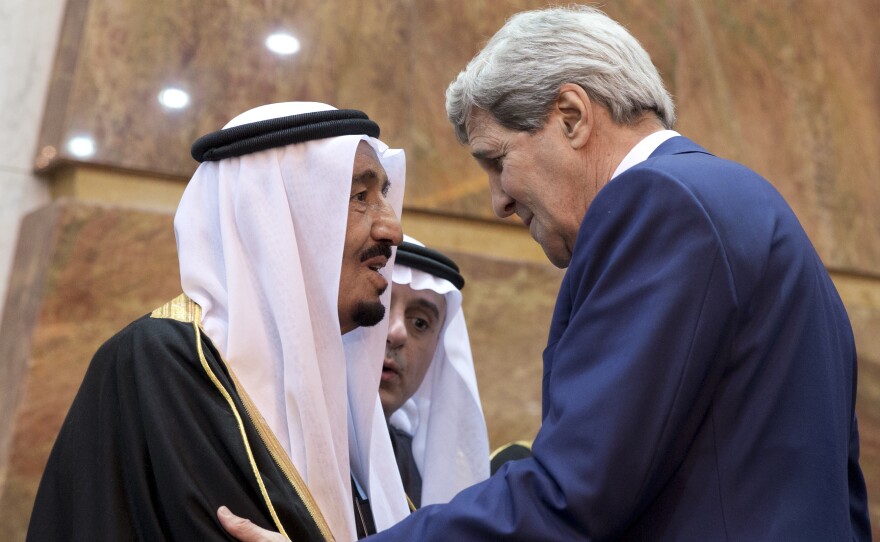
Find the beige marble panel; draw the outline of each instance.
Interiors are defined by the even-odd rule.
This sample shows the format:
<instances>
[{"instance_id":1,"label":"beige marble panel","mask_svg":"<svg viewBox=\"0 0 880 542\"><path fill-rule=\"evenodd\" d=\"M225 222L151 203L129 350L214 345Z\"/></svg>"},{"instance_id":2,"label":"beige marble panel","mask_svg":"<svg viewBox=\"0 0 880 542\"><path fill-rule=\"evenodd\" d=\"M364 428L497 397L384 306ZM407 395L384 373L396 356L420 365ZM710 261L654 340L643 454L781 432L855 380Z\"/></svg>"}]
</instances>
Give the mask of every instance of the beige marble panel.
<instances>
[{"instance_id":1,"label":"beige marble panel","mask_svg":"<svg viewBox=\"0 0 880 542\"><path fill-rule=\"evenodd\" d=\"M410 45L410 61L413 67L412 79L406 82L412 93L411 121L406 146L412 161L408 163L407 203L415 208L494 219L485 175L471 158L467 149L458 143L445 112L445 89L479 49L510 15L519 11L544 6L546 2L535 0L502 1L426 0L417 3L412 15L413 34L418 37Z\"/></svg>"},{"instance_id":2,"label":"beige marble panel","mask_svg":"<svg viewBox=\"0 0 880 542\"><path fill-rule=\"evenodd\" d=\"M0 334L0 407L5 414L0 418L0 444L9 443L8 453L0 457L0 471L6 475L0 490L0 529L4 540L23 540L38 483L53 442L81 381L89 360L98 347L121 327L178 294L180 289L170 214L138 212L126 209L61 202L29 215L23 224L6 311Z\"/></svg>"},{"instance_id":3,"label":"beige marble panel","mask_svg":"<svg viewBox=\"0 0 880 542\"><path fill-rule=\"evenodd\" d=\"M405 234L413 237L429 246L445 252L450 251L482 254L489 258L496 258L518 263L533 263L549 265L547 258L540 246L531 237L527 229L512 224L449 216L430 212L420 212L407 207L401 215L401 224Z\"/></svg>"},{"instance_id":4,"label":"beige marble panel","mask_svg":"<svg viewBox=\"0 0 880 542\"><path fill-rule=\"evenodd\" d=\"M671 26L677 30L670 40L675 52L669 81L680 110L679 128L718 155L740 161L766 176L787 197L828 266L877 274L880 269L880 192L876 187L880 158L874 150L880 143L880 71L870 66L880 47L876 21L876 1L837 2L831 10L827 3L810 0L803 2L680 2Z\"/></svg>"},{"instance_id":5,"label":"beige marble panel","mask_svg":"<svg viewBox=\"0 0 880 542\"><path fill-rule=\"evenodd\" d=\"M0 410L3 414L0 418L0 507L5 508L3 500L7 494L14 493L10 488L16 485L15 469L10 467L10 457L18 409L29 367L30 339L39 313L43 289L50 266L54 241L54 224L58 215L53 207L31 215L22 228L22 238L29 242L20 244L15 254L16 270L12 275L9 294L6 298L6 317L0 329ZM23 538L23 530L20 525L22 514L30 515L30 511L16 507L13 500L12 509L6 516L0 509L0 527L5 532L11 532L15 538Z\"/></svg>"},{"instance_id":6,"label":"beige marble panel","mask_svg":"<svg viewBox=\"0 0 880 542\"><path fill-rule=\"evenodd\" d=\"M55 170L52 176L52 195L54 199L67 198L85 202L97 203L107 205L119 205L134 209L175 212L187 183L175 178L165 178L126 171L82 165L61 167Z\"/></svg>"},{"instance_id":7,"label":"beige marble panel","mask_svg":"<svg viewBox=\"0 0 880 542\"><path fill-rule=\"evenodd\" d=\"M327 2L320 0L290 2L242 0L234 2L150 2L91 0L71 0L73 13L84 18L78 47L63 49L58 61L59 79L68 84L62 123L48 118L42 144L57 149L57 160L77 160L63 144L75 135L91 135L96 141L95 155L86 161L179 176L188 176L197 166L188 153L191 142L199 135L218 129L239 112L266 103L281 101L322 101L341 107L360 108L381 121L384 132L393 141L405 116L399 113L405 101L404 86L387 84L408 79L409 65L401 59L400 45L407 42L406 7L399 2ZM264 46L265 37L278 30L286 30L298 37L303 47L298 54L284 57L273 54ZM189 108L169 111L158 102L158 93L167 86L183 89L192 96ZM81 28L71 22L68 34L74 34Z\"/></svg>"},{"instance_id":8,"label":"beige marble panel","mask_svg":"<svg viewBox=\"0 0 880 542\"><path fill-rule=\"evenodd\" d=\"M3 301L6 297L7 288L14 258L20 224L23 216L30 211L46 204L50 199L48 182L29 173L20 173L16 171L8 171L0 166L0 322L3 317ZM4 448L0 445L0 455Z\"/></svg>"},{"instance_id":9,"label":"beige marble panel","mask_svg":"<svg viewBox=\"0 0 880 542\"><path fill-rule=\"evenodd\" d=\"M790 5L758 3L642 2L630 1L607 5L610 14L620 19L646 44L678 99L682 121L679 128L720 155L740 160L768 176L789 198L828 263L837 268L876 271L878 223L874 217L880 201L872 180L880 170L880 160L871 150L880 133L877 116L862 113L876 107L878 77L864 81L865 52L877 51L877 34L865 30L864 3L850 3L837 10L829 20L821 16L822 5L792 10ZM412 157L407 202L411 207L491 217L483 176L453 139L443 112L442 90L478 47L510 14L542 2L479 3L423 2L412 13L415 40L411 48L413 100L410 107L411 123L406 143ZM819 32L802 32L803 28L819 28Z\"/></svg>"},{"instance_id":10,"label":"beige marble panel","mask_svg":"<svg viewBox=\"0 0 880 542\"><path fill-rule=\"evenodd\" d=\"M187 151L193 138L220 126L238 112L263 103L288 100L318 100L363 109L383 124L384 136L392 145L406 147L409 157L408 207L454 215L493 219L483 175L455 140L445 118L443 91L456 74L511 13L546 4L538 0L398 0L390 2L360 2L355 0L158 2L126 0L71 0L41 147L48 152L37 157L41 164L74 159L63 145L74 134L92 134L98 142L92 162L185 177L196 167ZM876 0L854 0L829 6L820 0L780 1L621 0L603 6L645 43L677 101L680 117L678 128L717 154L743 162L767 176L790 201L829 266L852 271L880 273L880 195L874 183L880 174L880 115L880 71L875 67L880 38L876 23ZM279 28L297 33L303 44L300 53L281 59L263 47L264 36ZM169 112L157 103L157 93L166 85L176 85L193 95L190 108Z\"/></svg>"},{"instance_id":11,"label":"beige marble panel","mask_svg":"<svg viewBox=\"0 0 880 542\"><path fill-rule=\"evenodd\" d=\"M409 207L492 219L482 174L455 141L444 115L442 90L507 16L520 10L545 5L542 1L431 0L372 3L341 0L290 2L148 2L96 0L71 0L43 142L55 160L74 159L62 145L73 134L92 134L99 140L93 162L187 177L195 166L187 152L192 139L225 123L232 115L260 103L287 100L320 100L364 109L383 124L386 140L410 151ZM880 269L880 195L873 182L880 173L878 100L880 71L872 68L880 43L871 0L846 1L832 10L818 0L799 2L723 2L627 0L604 6L639 38L654 57L678 103L681 130L717 154L744 162L767 176L791 202L829 266L875 273ZM280 59L266 51L261 41L268 32L282 28L296 32L304 46L297 55ZM192 107L177 112L163 109L155 98L163 86L174 84L192 93Z\"/></svg>"}]
</instances>

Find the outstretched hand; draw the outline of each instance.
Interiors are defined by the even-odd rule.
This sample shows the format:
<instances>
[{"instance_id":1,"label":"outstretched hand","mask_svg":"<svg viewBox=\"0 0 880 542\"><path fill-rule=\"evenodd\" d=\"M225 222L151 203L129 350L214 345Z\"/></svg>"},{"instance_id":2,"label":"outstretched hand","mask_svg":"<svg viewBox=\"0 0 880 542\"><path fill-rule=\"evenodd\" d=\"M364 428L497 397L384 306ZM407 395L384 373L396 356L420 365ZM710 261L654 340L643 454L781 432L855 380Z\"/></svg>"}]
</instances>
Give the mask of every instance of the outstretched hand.
<instances>
[{"instance_id":1,"label":"outstretched hand","mask_svg":"<svg viewBox=\"0 0 880 542\"><path fill-rule=\"evenodd\" d=\"M226 506L221 506L217 512L218 519L225 530L232 536L241 542L291 542L287 538L279 533L273 532L262 528L253 523L249 520L235 515Z\"/></svg>"}]
</instances>

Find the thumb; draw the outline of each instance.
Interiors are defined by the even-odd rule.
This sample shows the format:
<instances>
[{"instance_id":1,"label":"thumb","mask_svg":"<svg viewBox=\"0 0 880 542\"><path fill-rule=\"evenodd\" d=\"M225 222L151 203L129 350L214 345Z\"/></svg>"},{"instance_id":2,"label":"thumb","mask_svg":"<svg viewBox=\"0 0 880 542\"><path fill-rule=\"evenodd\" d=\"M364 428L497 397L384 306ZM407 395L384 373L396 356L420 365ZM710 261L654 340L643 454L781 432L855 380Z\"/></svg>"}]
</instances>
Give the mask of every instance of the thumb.
<instances>
[{"instance_id":1,"label":"thumb","mask_svg":"<svg viewBox=\"0 0 880 542\"><path fill-rule=\"evenodd\" d=\"M225 530L232 536L241 542L289 542L287 538L280 534L261 528L249 520L235 515L226 506L221 506L217 512L218 519Z\"/></svg>"}]
</instances>

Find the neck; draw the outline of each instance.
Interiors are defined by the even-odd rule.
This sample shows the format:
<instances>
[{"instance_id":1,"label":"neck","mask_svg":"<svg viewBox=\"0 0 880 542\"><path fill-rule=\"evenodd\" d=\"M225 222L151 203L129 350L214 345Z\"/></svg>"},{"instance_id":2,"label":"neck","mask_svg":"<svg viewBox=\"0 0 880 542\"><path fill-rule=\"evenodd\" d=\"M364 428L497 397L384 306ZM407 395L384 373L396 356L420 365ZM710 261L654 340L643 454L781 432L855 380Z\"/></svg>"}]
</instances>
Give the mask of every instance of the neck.
<instances>
[{"instance_id":1,"label":"neck","mask_svg":"<svg viewBox=\"0 0 880 542\"><path fill-rule=\"evenodd\" d=\"M608 182L619 165L632 148L649 135L664 129L653 113L645 113L639 120L632 124L624 125L617 124L611 120L610 114L602 106L595 106L594 116L597 120L594 130L584 154L584 166L588 174L587 178L594 180L595 184L594 190L598 191Z\"/></svg>"}]
</instances>

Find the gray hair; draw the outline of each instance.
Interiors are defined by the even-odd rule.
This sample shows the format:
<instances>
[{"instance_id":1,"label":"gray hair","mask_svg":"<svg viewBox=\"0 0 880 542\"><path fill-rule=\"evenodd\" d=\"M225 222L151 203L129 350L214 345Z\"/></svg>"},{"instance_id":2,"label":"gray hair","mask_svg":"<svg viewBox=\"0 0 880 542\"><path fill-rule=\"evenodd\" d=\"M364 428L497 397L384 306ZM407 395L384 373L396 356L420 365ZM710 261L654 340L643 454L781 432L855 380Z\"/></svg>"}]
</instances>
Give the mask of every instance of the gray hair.
<instances>
[{"instance_id":1,"label":"gray hair","mask_svg":"<svg viewBox=\"0 0 880 542\"><path fill-rule=\"evenodd\" d=\"M562 85L569 82L580 85L591 99L607 108L614 122L623 125L635 123L646 111L653 111L665 128L671 128L675 121L673 102L648 54L634 37L622 26L597 9L585 6L570 6L523 12L512 16L448 87L446 94L446 111L460 142L468 143L466 123L474 107L486 110L505 128L533 133L543 126Z\"/></svg>"}]
</instances>

